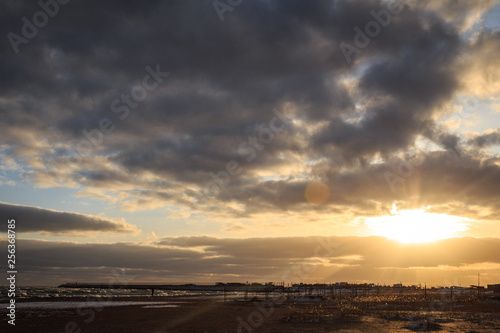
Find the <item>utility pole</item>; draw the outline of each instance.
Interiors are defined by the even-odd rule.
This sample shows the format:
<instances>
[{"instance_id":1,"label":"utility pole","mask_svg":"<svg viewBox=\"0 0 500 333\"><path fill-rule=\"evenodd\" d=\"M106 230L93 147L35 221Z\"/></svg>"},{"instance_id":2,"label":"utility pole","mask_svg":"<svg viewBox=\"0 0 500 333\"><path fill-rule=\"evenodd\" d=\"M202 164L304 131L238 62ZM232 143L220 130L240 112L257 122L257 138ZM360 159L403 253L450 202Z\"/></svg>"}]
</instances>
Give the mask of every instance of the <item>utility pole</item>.
<instances>
[{"instance_id":1,"label":"utility pole","mask_svg":"<svg viewBox=\"0 0 500 333\"><path fill-rule=\"evenodd\" d=\"M479 288L480 282L480 274L478 271L478 278L477 291L477 295L479 301L480 296L480 292Z\"/></svg>"}]
</instances>

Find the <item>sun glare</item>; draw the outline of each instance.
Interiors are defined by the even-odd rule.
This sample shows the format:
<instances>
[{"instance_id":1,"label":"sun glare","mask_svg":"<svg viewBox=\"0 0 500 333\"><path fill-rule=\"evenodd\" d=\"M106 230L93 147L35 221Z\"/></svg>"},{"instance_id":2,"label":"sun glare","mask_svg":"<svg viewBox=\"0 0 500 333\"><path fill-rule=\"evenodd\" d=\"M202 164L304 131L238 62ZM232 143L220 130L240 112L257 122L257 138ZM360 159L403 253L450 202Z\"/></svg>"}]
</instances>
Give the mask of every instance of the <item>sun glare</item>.
<instances>
[{"instance_id":1,"label":"sun glare","mask_svg":"<svg viewBox=\"0 0 500 333\"><path fill-rule=\"evenodd\" d=\"M469 219L461 217L427 212L426 209L400 210L399 212L394 205L390 215L366 219L366 225L373 230L375 235L382 236L405 243L413 243L430 242L456 236L458 232L464 231L468 229L468 223Z\"/></svg>"}]
</instances>

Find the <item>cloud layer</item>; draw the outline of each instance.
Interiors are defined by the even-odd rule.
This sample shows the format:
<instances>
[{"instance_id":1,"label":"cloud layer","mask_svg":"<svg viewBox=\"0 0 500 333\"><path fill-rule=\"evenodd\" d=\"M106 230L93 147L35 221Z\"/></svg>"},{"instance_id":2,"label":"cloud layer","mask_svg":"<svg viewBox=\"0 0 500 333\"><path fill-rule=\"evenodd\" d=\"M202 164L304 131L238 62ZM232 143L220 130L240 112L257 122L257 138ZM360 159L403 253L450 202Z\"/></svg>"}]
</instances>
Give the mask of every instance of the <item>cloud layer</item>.
<instances>
[{"instance_id":1,"label":"cloud layer","mask_svg":"<svg viewBox=\"0 0 500 333\"><path fill-rule=\"evenodd\" d=\"M35 232L39 233L58 234L81 232L79 233L96 232L139 233L136 226L126 223L124 219L113 219L97 216L68 212L63 212L35 207L31 207L5 203L0 202L0 215L9 219L12 218L16 220L16 231L23 233Z\"/></svg>"},{"instance_id":2,"label":"cloud layer","mask_svg":"<svg viewBox=\"0 0 500 333\"><path fill-rule=\"evenodd\" d=\"M44 283L39 278L45 276L54 283L61 283L70 281L105 282L117 269L126 268L129 275L134 276L134 281L171 282L194 281L200 282L229 281L283 281L290 282L307 281L311 282L318 281L333 282L342 280L417 283L427 282L435 285L472 284L477 277L477 270L481 271L484 282L493 282L500 269L500 261L496 254L500 249L500 240L495 238L459 238L443 240L436 243L413 245L405 245L379 237L293 237L238 239L226 239L207 237L163 238L158 244L113 243L109 244L88 244L31 240L19 240L19 247L23 249L19 256L19 270L23 272L20 276L25 284Z\"/></svg>"},{"instance_id":3,"label":"cloud layer","mask_svg":"<svg viewBox=\"0 0 500 333\"><path fill-rule=\"evenodd\" d=\"M208 212L213 204L225 205L232 201L244 207L238 212L227 209L226 214L237 216L308 207L302 191L308 182L319 179L335 187L340 182L361 193L368 191L368 183L378 182L376 176L368 182L359 181L373 176L369 162L381 157L386 168L390 159L404 151L413 150L418 139L425 139L475 162L468 165L482 165L485 156L469 148L499 143L492 134L467 141L437 125L436 119L455 96L466 91L466 82L471 83L492 67L489 55L500 51L500 35L494 31L480 31L474 39L462 39L461 30L469 26L467 13L473 12L477 19L494 4L489 1L474 2L460 1L442 7L426 2L402 2L400 9L371 41L347 63L339 45L343 42L355 45L356 27L363 28L389 8L387 2L375 0L346 2L252 1L240 6L220 22L211 2L157 1L139 6L121 2L108 2L104 7L100 2L73 3L60 7L59 13L15 54L8 39L2 39L2 48L9 51L2 60L3 86L0 104L4 163L14 161L23 168L22 177L40 186L83 186L80 195L108 200L125 210L149 209L169 204L196 206ZM5 3L1 30L21 33L22 22L16 18L41 10L34 4ZM239 172L231 177L229 185L219 191L210 174L225 171L229 161L236 161ZM354 203L352 199L333 195L328 204L337 208ZM388 186L382 182L376 187L378 195L394 201ZM430 191L450 195L445 185L432 179ZM137 87L154 85L159 73L170 72L149 91ZM288 123L274 117L273 108L287 115ZM269 130L270 121L283 130L278 133ZM492 84L482 95L498 92ZM362 196L355 199L363 206L368 199ZM497 172L497 163L490 163L491 172Z\"/></svg>"},{"instance_id":4,"label":"cloud layer","mask_svg":"<svg viewBox=\"0 0 500 333\"><path fill-rule=\"evenodd\" d=\"M2 48L8 51L2 61L3 83L1 104L3 154L26 168L22 176L40 186L82 186L103 198L123 198L118 205L127 210L156 207L169 203L189 204L198 191L213 180L208 174L225 170L228 161L237 161L244 171L231 178L231 185L213 197L218 203L227 203L230 197L244 205L246 214L256 214L255 205L279 209L306 202L303 193L291 194L302 188L301 182L321 178L327 183L353 175L343 171L345 167L354 168L363 179L371 171L365 167L375 157L387 159L399 152L412 149L418 138L425 138L453 152L460 149L460 138L437 127L435 120L441 109L458 93L464 90L463 78L482 74L492 63L481 61L499 51L500 37L497 32L481 31L475 39L463 40L460 30L467 26L467 13L472 12L478 17L494 4L489 1L475 2L459 1L442 7L425 2L402 3L399 14L392 16L389 24L347 63L339 46L342 41L354 45L355 27L363 28L374 19L373 13L387 12L388 3L378 1L316 2L306 4L299 1L253 1L239 7L220 22L210 1L187 3L183 1L150 2L146 5L90 2L65 4L49 24L15 54L7 38L2 39ZM17 18L40 10L35 4L5 3L1 29L20 33L21 21ZM171 73L140 102L129 97L148 73L147 66ZM266 144L262 125L270 124L275 109L288 111L293 123ZM461 154L479 161L483 158L469 149ZM287 177L279 182L263 180L262 173L277 178ZM470 144L497 143L492 136ZM263 188L279 198L272 200L260 193ZM104 118L105 128L114 127L113 133L105 134L100 124ZM25 66L37 59L41 66ZM331 200L331 204L341 205L346 202ZM380 193L389 188L381 184ZM444 188L437 183L435 190Z\"/></svg>"}]
</instances>

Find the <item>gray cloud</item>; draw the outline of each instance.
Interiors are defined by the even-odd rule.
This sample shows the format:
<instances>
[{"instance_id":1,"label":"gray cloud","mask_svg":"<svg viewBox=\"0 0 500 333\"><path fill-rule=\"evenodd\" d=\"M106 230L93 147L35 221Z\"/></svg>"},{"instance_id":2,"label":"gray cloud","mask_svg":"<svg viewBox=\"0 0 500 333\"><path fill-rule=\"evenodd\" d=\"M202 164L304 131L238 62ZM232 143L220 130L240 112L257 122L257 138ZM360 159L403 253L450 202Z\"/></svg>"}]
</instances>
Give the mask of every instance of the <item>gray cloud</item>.
<instances>
[{"instance_id":1,"label":"gray cloud","mask_svg":"<svg viewBox=\"0 0 500 333\"><path fill-rule=\"evenodd\" d=\"M219 173L232 160L239 162L244 172L232 178L230 184L210 198L211 202L197 207L206 211L225 210L224 203L235 201L245 206L244 212L230 211L232 215L243 216L274 211L319 209L328 212L337 212L348 207L363 215L376 214L374 200L384 206L395 200L414 203L405 186L421 180L420 204L433 198L444 205L460 197L465 206L475 201L496 208L482 193L497 194L489 181L499 171L494 163L482 164L483 156L462 147L463 138L435 124L443 107L464 89L463 78L492 66L491 54L500 52L499 32L483 30L472 40L463 39L462 33L471 12L478 18L493 5L491 1L453 1L439 6L430 1L407 2L402 10L348 65L339 47L341 42L353 43L355 29L375 19L370 12L387 9L385 1L247 1L220 22L209 0L194 3L183 1L151 1L146 4L112 1L103 4L97 1L73 2L62 7L56 17L14 55L7 37L0 40L3 55L1 59L0 140L5 144L2 155L15 159L23 169L22 178L39 186L82 186L89 190L78 192L99 197L99 191L108 191L117 206L129 210L160 206L169 203L188 205L199 187L211 182L209 172ZM397 155L414 148L418 138L425 138L450 151L461 154L462 161L447 160L448 155L430 154L415 176L405 181L396 193L389 191L384 173L391 168ZM123 120L111 107L113 101L142 81L146 66L157 66L172 74ZM260 150L255 148L256 158L247 163L248 154L238 152L239 145L253 137L260 125L270 123L273 108L290 111L294 122ZM20 33L22 16L29 16L40 8L35 3L6 2L0 11L0 31ZM76 163L70 161L71 152L83 140L89 141L81 131L97 129L102 118L110 118L117 128ZM310 206L304 199L304 190L311 179L322 179L332 190L327 207ZM383 163L369 164L375 158L383 158ZM471 181L472 174L485 181ZM262 173L274 173L275 177L263 177Z\"/></svg>"},{"instance_id":2,"label":"gray cloud","mask_svg":"<svg viewBox=\"0 0 500 333\"><path fill-rule=\"evenodd\" d=\"M207 237L164 238L159 244L183 248L202 247L206 253L242 259L257 259L262 260L266 258L273 259L281 258L294 260L315 257L329 257L333 263L338 258L350 256L360 256L361 258L352 261L363 266L388 267L433 267L441 265L447 265L456 266L481 262L500 262L492 250L500 248L500 239L452 238L429 244L403 244L380 237L288 237L268 238L222 239Z\"/></svg>"},{"instance_id":3,"label":"gray cloud","mask_svg":"<svg viewBox=\"0 0 500 333\"><path fill-rule=\"evenodd\" d=\"M472 138L468 140L468 144L481 148L487 147L500 144L500 130L498 129L495 130L491 132L479 135L477 135Z\"/></svg>"},{"instance_id":4,"label":"gray cloud","mask_svg":"<svg viewBox=\"0 0 500 333\"><path fill-rule=\"evenodd\" d=\"M127 243L99 244L85 244L66 242L55 242L19 239L19 270L23 272L20 276L25 284L46 282L41 277L50 275L52 284L72 281L103 282L112 275L113 269L126 268L129 275L135 275L135 281L153 281L157 283L165 281L196 281L213 282L217 280L230 281L278 281L284 279L288 281L326 281L331 282L348 279L352 281L374 281L386 279L388 283L395 282L416 283L426 281L433 284L448 284L458 275L463 283L474 282L467 275L474 277L477 269L470 266L479 263L487 263L498 266L482 269L498 271L500 240L495 238L458 238L443 240L436 243L405 245L379 237L293 237L238 239L222 239L207 237L181 237L177 238L165 238L160 241L161 246ZM445 271L440 267L449 267Z\"/></svg>"},{"instance_id":5,"label":"gray cloud","mask_svg":"<svg viewBox=\"0 0 500 333\"><path fill-rule=\"evenodd\" d=\"M36 207L31 207L0 202L0 214L7 218L12 218L16 220L16 231L24 233L33 232L40 232L54 234L77 232L107 232L130 233L138 233L136 226L126 223L124 219L113 219L97 216L68 212L64 212Z\"/></svg>"},{"instance_id":6,"label":"gray cloud","mask_svg":"<svg viewBox=\"0 0 500 333\"><path fill-rule=\"evenodd\" d=\"M465 150L459 154L452 152L421 152L418 158L409 154L399 157L393 157L382 163L352 166L349 171L339 170L330 164L319 164L312 169L312 173L320 175L323 182L331 191L326 205L314 205L309 203L305 196L305 190L310 181L298 179L294 181L284 180L240 181L234 184L230 184L217 194L216 199L222 202L237 201L245 208L233 213L237 216L247 216L260 213L281 212L300 212L312 210L322 213L335 215L341 212L352 212L356 216L388 215L393 203L397 202L400 209L410 209L436 205L436 211L453 215L461 215L473 219L496 219L500 195L498 191L500 172L496 158L485 158ZM477 205L483 207L485 211L469 210L467 207ZM215 207L218 212L231 213L229 209L222 207ZM455 208L450 210L447 205L451 205Z\"/></svg>"}]
</instances>

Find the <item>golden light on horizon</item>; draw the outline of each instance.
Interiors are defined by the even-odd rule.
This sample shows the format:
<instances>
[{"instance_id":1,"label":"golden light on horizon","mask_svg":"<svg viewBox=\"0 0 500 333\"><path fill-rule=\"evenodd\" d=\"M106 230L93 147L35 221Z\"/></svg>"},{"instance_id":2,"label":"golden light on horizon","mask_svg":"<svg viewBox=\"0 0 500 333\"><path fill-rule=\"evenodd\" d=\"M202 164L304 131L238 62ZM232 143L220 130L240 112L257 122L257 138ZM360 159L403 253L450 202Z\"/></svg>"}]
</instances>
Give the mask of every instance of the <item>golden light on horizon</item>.
<instances>
[{"instance_id":1,"label":"golden light on horizon","mask_svg":"<svg viewBox=\"0 0 500 333\"><path fill-rule=\"evenodd\" d=\"M417 209L397 211L395 205L391 211L391 215L369 218L366 221L366 225L373 230L375 235L382 236L404 243L420 243L429 242L454 237L459 233L468 229L468 223L469 219L457 216L453 216L445 214L431 213L427 212L426 209Z\"/></svg>"}]
</instances>

